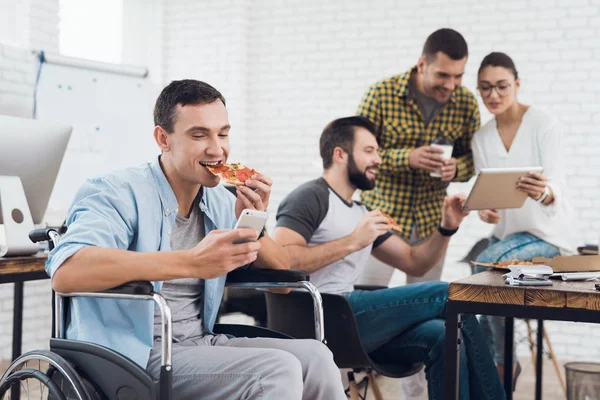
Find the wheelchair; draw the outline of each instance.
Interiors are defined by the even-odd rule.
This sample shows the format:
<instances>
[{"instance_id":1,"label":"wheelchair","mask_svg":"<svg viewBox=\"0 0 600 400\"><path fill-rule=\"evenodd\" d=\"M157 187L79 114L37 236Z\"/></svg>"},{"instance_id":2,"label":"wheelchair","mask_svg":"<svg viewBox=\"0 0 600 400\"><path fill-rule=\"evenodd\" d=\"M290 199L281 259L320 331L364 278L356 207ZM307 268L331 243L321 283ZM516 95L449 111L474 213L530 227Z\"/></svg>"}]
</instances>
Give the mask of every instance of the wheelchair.
<instances>
[{"instance_id":1,"label":"wheelchair","mask_svg":"<svg viewBox=\"0 0 600 400\"><path fill-rule=\"evenodd\" d=\"M0 399L38 398L52 400L172 400L172 334L171 311L168 304L160 293L154 292L151 282L128 282L118 287L100 292L86 293L53 293L53 330L48 350L36 350L25 353L12 362L0 379ZM68 313L70 297L87 297L129 299L155 302L162 316L161 365L159 380L156 380L141 367L128 358L106 347L92 343L65 339L65 317ZM251 268L229 272L225 286L262 289L294 288L307 290L313 300L315 337L324 343L323 309L321 296L315 286L311 284L306 272L290 270L260 270ZM213 332L241 337L292 338L284 334L257 326L216 324ZM29 236L34 243L48 241L49 251L58 244L60 236L54 228L32 230Z\"/></svg>"}]
</instances>

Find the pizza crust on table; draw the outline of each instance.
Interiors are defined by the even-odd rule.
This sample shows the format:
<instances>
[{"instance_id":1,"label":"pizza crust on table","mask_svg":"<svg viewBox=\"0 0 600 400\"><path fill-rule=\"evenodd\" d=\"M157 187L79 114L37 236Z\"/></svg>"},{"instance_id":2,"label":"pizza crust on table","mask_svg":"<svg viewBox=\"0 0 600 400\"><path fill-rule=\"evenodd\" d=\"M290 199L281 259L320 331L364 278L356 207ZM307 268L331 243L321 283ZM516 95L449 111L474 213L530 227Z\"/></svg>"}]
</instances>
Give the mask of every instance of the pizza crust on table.
<instances>
[{"instance_id":1,"label":"pizza crust on table","mask_svg":"<svg viewBox=\"0 0 600 400\"><path fill-rule=\"evenodd\" d=\"M508 270L508 267L512 265L535 265L533 262L529 261L524 261L516 259L512 259L514 260L509 260L492 263L484 263L473 261L471 261L471 264L476 266L480 266L494 268L503 269Z\"/></svg>"},{"instance_id":2,"label":"pizza crust on table","mask_svg":"<svg viewBox=\"0 0 600 400\"><path fill-rule=\"evenodd\" d=\"M231 163L229 164L220 164L213 166L205 166L209 171L215 175L220 177L224 182L235 185L244 185L246 181L254 175L260 174L255 170L250 168L241 163Z\"/></svg>"}]
</instances>

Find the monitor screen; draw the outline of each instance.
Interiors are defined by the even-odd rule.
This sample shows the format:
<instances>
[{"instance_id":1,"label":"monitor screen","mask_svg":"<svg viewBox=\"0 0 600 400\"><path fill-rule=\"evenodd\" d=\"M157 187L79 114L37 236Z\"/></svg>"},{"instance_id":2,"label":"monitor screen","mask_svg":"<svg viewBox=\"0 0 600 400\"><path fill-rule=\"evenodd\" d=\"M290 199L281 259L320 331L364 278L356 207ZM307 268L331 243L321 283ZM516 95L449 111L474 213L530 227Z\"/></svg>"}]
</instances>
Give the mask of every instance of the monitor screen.
<instances>
[{"instance_id":1,"label":"monitor screen","mask_svg":"<svg viewBox=\"0 0 600 400\"><path fill-rule=\"evenodd\" d=\"M11 176L18 176L21 180L34 224L41 224L43 220L54 185L72 130L71 126L23 118L0 115L0 175Z\"/></svg>"}]
</instances>

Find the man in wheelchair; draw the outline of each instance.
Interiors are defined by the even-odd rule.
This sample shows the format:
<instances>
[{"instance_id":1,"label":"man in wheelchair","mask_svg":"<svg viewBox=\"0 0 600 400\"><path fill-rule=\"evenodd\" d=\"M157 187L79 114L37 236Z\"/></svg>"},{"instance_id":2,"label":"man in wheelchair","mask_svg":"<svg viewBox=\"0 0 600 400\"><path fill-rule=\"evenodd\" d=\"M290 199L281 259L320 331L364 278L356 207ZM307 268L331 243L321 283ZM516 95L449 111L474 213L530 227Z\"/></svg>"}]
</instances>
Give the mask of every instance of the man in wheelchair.
<instances>
[{"instance_id":1,"label":"man in wheelchair","mask_svg":"<svg viewBox=\"0 0 600 400\"><path fill-rule=\"evenodd\" d=\"M356 190L373 190L380 160L374 125L367 119L357 116L335 120L325 128L320 139L320 149L324 170L323 177L304 184L296 189L283 200L277 213L277 226L272 236L289 253L292 268L305 270L311 274L311 281L321 292L345 295L355 315L362 344L373 360L383 364L398 365L425 362L429 399L442 399L443 393L445 314L448 286L446 282L428 282L372 291L354 290L354 286L371 255L395 268L414 276L421 276L434 266L445 251L451 236L456 232L466 213L461 210L465 197L458 195L444 198L442 216L437 232L424 242L412 247L392 232L389 220L380 210L369 210L363 205L352 200ZM460 358L460 387L461 399L504 399L504 391L478 322L474 315L464 315L461 332L465 343L460 349L467 354Z\"/></svg>"},{"instance_id":2,"label":"man in wheelchair","mask_svg":"<svg viewBox=\"0 0 600 400\"><path fill-rule=\"evenodd\" d=\"M154 137L162 154L152 162L88 180L77 193L67 217L68 230L50 255L46 265L54 290L64 293L100 291L138 280L151 281L166 299L172 309L173 331L173 399L312 399L332 400L345 398L339 372L328 349L317 340L293 340L262 338L236 338L212 333L222 294L227 273L248 264L267 269L289 269L289 259L284 250L264 234L258 241L242 243L237 241L254 237L255 231L248 229L232 229L242 210L246 208L265 210L269 201L272 180L259 174L237 188L237 200L204 166L208 164L225 163L229 152L229 120L224 98L215 88L203 82L192 80L173 81L163 89L156 102L154 113ZM71 299L67 338L100 344L128 357L155 377L159 376L161 320L152 303L131 300L79 297Z\"/></svg>"}]
</instances>

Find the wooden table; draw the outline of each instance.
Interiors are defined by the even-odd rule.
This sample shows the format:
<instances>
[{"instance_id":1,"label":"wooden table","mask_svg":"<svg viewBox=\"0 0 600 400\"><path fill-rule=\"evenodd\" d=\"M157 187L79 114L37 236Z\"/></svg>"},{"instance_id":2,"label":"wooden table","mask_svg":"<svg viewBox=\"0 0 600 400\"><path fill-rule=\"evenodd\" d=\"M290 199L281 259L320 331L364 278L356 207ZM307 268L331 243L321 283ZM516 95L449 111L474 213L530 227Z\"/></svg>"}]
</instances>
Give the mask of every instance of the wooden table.
<instances>
[{"instance_id":1,"label":"wooden table","mask_svg":"<svg viewBox=\"0 0 600 400\"><path fill-rule=\"evenodd\" d=\"M506 316L505 359L505 388L508 400L512 400L512 355L514 318L522 318L537 319L540 324L538 331L538 350L541 344L542 320L549 320L600 323L600 293L594 289L594 282L578 281L565 282L560 280L553 280L553 286L510 286L505 284L502 271L490 270L450 283L446 314L446 336L445 399L458 399L458 368L459 346L458 333L460 326L460 313ZM541 399L541 362L538 362L536 368L536 399ZM541 361L541 354L539 350L537 360Z\"/></svg>"},{"instance_id":2,"label":"wooden table","mask_svg":"<svg viewBox=\"0 0 600 400\"><path fill-rule=\"evenodd\" d=\"M9 283L14 283L13 331L12 356L12 361L21 355L22 345L23 299L23 290L24 282L49 278L44 269L44 264L48 256L43 253L38 253L37 255L24 257L8 257L0 258L0 284ZM50 294L47 300L51 301Z\"/></svg>"}]
</instances>

